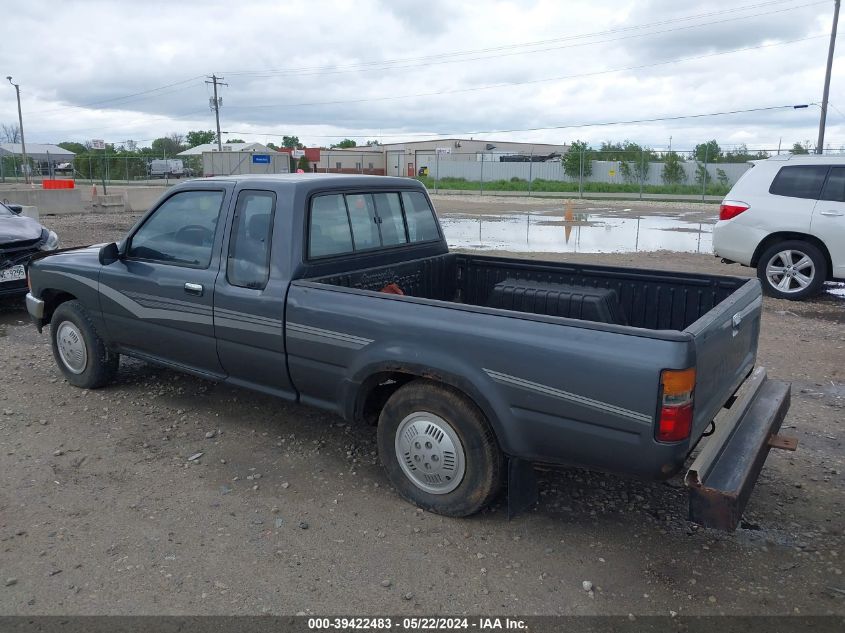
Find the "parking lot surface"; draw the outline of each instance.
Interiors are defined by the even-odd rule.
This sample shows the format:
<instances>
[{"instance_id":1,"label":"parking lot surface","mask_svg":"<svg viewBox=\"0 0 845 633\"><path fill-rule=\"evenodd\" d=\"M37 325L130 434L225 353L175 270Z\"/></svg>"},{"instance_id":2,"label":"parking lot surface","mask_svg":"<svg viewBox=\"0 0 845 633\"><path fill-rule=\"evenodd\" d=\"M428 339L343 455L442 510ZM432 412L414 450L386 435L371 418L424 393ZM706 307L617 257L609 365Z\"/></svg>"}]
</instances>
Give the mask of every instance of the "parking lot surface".
<instances>
[{"instance_id":1,"label":"parking lot surface","mask_svg":"<svg viewBox=\"0 0 845 633\"><path fill-rule=\"evenodd\" d=\"M765 299L758 361L776 378L793 381L793 403L782 432L800 439L797 453L772 452L754 492L741 528L731 535L698 528L685 520L685 496L680 480L649 484L575 469L541 475L541 499L536 508L508 522L502 502L478 516L457 521L422 512L400 500L387 483L377 459L374 427L350 425L324 412L124 359L117 383L98 391L83 391L66 384L53 363L47 333L38 335L18 301L0 304L0 571L0 612L7 614L291 614L295 613L394 614L845 614L844 510L845 300L836 287L804 304ZM752 271L724 265L707 253L656 251L616 253L506 253L487 246L487 253L637 267L748 275ZM41 219L67 246L109 241L121 237L138 215L92 214ZM552 216L565 212L562 201L483 200L442 196L434 199L442 218L534 212ZM681 215L712 224L713 205L601 203L621 217ZM598 205L578 200L575 211Z\"/></svg>"}]
</instances>

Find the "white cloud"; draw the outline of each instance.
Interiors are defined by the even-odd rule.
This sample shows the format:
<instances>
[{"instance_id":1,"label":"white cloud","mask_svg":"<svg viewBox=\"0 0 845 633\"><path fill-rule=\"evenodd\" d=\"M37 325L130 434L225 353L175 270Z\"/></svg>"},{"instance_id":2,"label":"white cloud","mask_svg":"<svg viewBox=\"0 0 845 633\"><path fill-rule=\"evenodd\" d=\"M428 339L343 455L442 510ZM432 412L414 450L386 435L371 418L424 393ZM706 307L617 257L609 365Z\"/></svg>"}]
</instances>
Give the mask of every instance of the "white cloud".
<instances>
[{"instance_id":1,"label":"white cloud","mask_svg":"<svg viewBox=\"0 0 845 633\"><path fill-rule=\"evenodd\" d=\"M644 124L500 133L487 132L722 111L820 100L832 3L807 0L720 0L705 4L667 0L595 2L465 2L395 0L303 2L64 2L59 4L33 0L4 15L3 70L21 84L27 138L36 141L150 139L175 131L214 128L204 76L213 72L225 77L221 126L234 135L267 142L269 133L294 134L310 144L325 144L345 136L396 140L424 133L474 133L506 139L558 142L582 137L591 141L631 139L654 146L690 146L704 139L772 146L815 137L818 108ZM827 139L836 146L845 142L845 115L830 109ZM845 112L845 73L835 61L831 101ZM0 122L13 122L17 115L13 89L0 89ZM517 82L524 84L488 90L486 85ZM443 91L451 94L385 99ZM726 51L763 45L757 49L731 53ZM540 42L530 47L511 47L524 42ZM636 66L636 70L606 72Z\"/></svg>"}]
</instances>

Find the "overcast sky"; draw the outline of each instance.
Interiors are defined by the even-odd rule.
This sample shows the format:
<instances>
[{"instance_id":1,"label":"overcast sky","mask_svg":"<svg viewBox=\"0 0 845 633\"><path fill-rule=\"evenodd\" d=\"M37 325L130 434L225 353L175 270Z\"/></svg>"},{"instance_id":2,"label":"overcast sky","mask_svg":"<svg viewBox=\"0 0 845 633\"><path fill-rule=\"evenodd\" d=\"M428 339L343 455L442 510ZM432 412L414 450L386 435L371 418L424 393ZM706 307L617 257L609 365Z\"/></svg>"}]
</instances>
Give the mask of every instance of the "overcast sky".
<instances>
[{"instance_id":1,"label":"overcast sky","mask_svg":"<svg viewBox=\"0 0 845 633\"><path fill-rule=\"evenodd\" d=\"M714 137L724 148L739 143L769 148L817 138L818 106L642 124L563 128L559 127L820 102L834 0L712 0L706 3L669 0L458 2L453 0L251 1L42 2L30 0L4 8L0 71L20 84L27 141L38 142L134 139L144 146L160 135L214 127L205 75L223 75L221 125L227 136L280 144L282 134L296 135L308 145L327 145L345 137L389 142L443 135L556 143L629 139L658 148L685 148ZM826 142L837 148L845 144L845 50L839 50L834 61ZM0 123L17 121L14 89L8 85L0 91Z\"/></svg>"}]
</instances>

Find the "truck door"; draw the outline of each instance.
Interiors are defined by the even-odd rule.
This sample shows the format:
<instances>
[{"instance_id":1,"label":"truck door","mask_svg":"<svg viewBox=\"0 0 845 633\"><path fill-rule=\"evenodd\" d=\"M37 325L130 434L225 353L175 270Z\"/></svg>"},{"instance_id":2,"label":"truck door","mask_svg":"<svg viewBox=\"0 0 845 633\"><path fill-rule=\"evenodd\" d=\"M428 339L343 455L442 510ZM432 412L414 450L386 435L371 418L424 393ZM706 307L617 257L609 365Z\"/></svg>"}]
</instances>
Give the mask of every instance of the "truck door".
<instances>
[{"instance_id":1,"label":"truck door","mask_svg":"<svg viewBox=\"0 0 845 633\"><path fill-rule=\"evenodd\" d=\"M272 260L280 261L285 255L281 252L271 253L271 246L275 243L278 250L291 236L278 236L274 242L273 237L277 207L276 195L273 191L244 189L238 192L233 216L224 248L225 258L215 289L214 321L219 358L232 383L245 383L264 388L279 396L294 400L295 392L289 379L285 354L283 322L287 281L277 268L273 268Z\"/></svg>"},{"instance_id":2,"label":"truck door","mask_svg":"<svg viewBox=\"0 0 845 633\"><path fill-rule=\"evenodd\" d=\"M830 170L819 200L816 202L811 221L811 233L823 241L826 245L832 261L832 276L840 279L845 278L845 166L834 166Z\"/></svg>"},{"instance_id":3,"label":"truck door","mask_svg":"<svg viewBox=\"0 0 845 633\"><path fill-rule=\"evenodd\" d=\"M100 279L101 307L110 338L123 349L204 374L219 376L224 372L217 356L212 315L214 283L220 268L220 251L223 235L221 216L225 216L224 204L233 186L208 183L174 193L163 201L128 238L121 259L101 269Z\"/></svg>"}]
</instances>

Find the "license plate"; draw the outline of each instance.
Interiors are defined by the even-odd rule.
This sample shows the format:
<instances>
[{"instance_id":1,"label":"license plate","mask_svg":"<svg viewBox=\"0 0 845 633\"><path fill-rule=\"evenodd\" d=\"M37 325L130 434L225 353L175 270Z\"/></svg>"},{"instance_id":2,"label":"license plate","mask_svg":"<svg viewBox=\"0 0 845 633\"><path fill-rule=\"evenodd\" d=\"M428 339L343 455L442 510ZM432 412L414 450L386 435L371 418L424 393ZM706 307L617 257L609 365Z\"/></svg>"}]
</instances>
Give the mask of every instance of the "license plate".
<instances>
[{"instance_id":1,"label":"license plate","mask_svg":"<svg viewBox=\"0 0 845 633\"><path fill-rule=\"evenodd\" d=\"M6 269L0 270L0 283L13 281L26 280L25 265L17 265Z\"/></svg>"}]
</instances>

